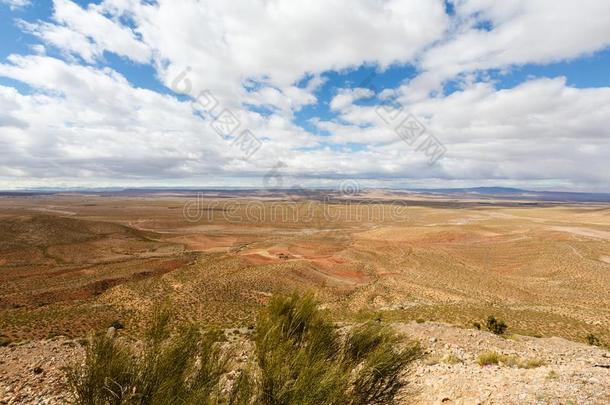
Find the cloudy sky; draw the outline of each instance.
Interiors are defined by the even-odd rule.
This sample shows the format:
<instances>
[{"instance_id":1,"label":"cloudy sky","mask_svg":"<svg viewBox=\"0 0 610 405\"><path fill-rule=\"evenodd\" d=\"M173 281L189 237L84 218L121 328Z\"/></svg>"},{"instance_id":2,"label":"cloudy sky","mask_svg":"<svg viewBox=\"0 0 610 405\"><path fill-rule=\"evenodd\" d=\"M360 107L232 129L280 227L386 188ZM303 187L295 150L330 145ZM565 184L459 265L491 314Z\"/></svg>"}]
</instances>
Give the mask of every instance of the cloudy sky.
<instances>
[{"instance_id":1,"label":"cloudy sky","mask_svg":"<svg viewBox=\"0 0 610 405\"><path fill-rule=\"evenodd\" d=\"M348 178L366 187L424 187L513 186L536 189L610 191L610 1L606 0L231 0L114 0L94 1L0 0L0 189L33 187L150 186L334 186Z\"/></svg>"}]
</instances>

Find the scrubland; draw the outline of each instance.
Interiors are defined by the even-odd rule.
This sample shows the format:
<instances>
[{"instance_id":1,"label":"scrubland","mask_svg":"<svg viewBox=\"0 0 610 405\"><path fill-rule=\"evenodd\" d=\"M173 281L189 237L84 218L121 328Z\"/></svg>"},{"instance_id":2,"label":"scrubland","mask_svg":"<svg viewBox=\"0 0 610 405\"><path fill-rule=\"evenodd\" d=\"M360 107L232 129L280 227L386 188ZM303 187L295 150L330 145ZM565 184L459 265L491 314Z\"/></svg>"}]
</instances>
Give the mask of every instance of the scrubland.
<instances>
[{"instance_id":1,"label":"scrubland","mask_svg":"<svg viewBox=\"0 0 610 405\"><path fill-rule=\"evenodd\" d=\"M509 325L504 341L515 335L530 339L563 339L584 345L592 334L603 351L610 338L610 207L602 204L541 203L480 199L453 199L446 197L374 192L349 197L324 193L307 196L251 193L191 195L175 194L137 195L85 195L77 194L0 198L0 333L7 345L25 344L51 338L78 339L107 328L116 319L126 326L120 333L131 339L141 339L154 306L169 299L177 321L195 322L222 329L256 327L257 315L275 293L313 292L325 312L338 325L352 325L370 321L399 325L441 325L468 333L485 334L472 326L492 315ZM475 365L482 350L472 350L471 364ZM524 362L537 357L514 353ZM546 365L526 371L540 373ZM463 367L457 360L452 367Z\"/></svg>"}]
</instances>

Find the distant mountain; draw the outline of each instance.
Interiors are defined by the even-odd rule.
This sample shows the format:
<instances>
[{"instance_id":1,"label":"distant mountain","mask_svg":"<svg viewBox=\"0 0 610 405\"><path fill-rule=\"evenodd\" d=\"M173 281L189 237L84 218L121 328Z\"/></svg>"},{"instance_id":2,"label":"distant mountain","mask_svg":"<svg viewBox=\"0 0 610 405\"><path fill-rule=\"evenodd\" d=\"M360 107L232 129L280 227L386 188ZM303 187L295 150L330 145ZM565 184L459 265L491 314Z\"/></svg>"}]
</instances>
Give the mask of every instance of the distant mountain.
<instances>
[{"instance_id":1,"label":"distant mountain","mask_svg":"<svg viewBox=\"0 0 610 405\"><path fill-rule=\"evenodd\" d=\"M429 189L414 189L411 191L426 192L441 193L445 194L450 193L465 193L488 194L494 195L501 194L516 194L535 193L537 192L520 189L505 187L475 187L471 188L451 188Z\"/></svg>"},{"instance_id":2,"label":"distant mountain","mask_svg":"<svg viewBox=\"0 0 610 405\"><path fill-rule=\"evenodd\" d=\"M504 198L546 201L573 202L610 202L610 193L567 192L557 191L536 191L505 187L475 187L473 188L456 188L434 189L411 189L410 191L425 193L452 194L467 194L482 195L499 198Z\"/></svg>"},{"instance_id":3,"label":"distant mountain","mask_svg":"<svg viewBox=\"0 0 610 405\"><path fill-rule=\"evenodd\" d=\"M302 193L307 192L307 196L311 197L320 192L328 192L331 188L286 188L269 189L259 188L221 187L166 187L144 188L121 188L110 187L106 188L43 188L16 190L0 190L0 196L11 197L72 193L80 194L93 193L101 195L139 195L163 193L170 193L191 194L199 192L206 193L224 193L228 195L244 195L266 193ZM610 203L610 193L565 192L559 191L537 191L506 187L475 187L471 188L404 189L401 190L405 191L428 194L450 195L456 198L465 197L473 197L518 200L556 202L597 202Z\"/></svg>"}]
</instances>

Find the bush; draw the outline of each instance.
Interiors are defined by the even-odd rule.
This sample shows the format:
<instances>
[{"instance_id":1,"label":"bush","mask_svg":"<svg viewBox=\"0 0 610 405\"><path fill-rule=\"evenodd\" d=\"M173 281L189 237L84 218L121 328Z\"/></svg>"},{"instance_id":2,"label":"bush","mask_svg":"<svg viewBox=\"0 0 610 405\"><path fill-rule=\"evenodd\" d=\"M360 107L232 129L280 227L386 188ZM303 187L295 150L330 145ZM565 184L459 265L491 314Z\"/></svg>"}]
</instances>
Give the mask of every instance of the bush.
<instances>
[{"instance_id":1,"label":"bush","mask_svg":"<svg viewBox=\"0 0 610 405\"><path fill-rule=\"evenodd\" d=\"M480 330L481 330L481 324L478 322L473 322L472 325L475 329Z\"/></svg>"},{"instance_id":2,"label":"bush","mask_svg":"<svg viewBox=\"0 0 610 405\"><path fill-rule=\"evenodd\" d=\"M400 350L398 336L386 327L377 322L368 322L354 328L342 337L323 313L317 309L317 304L311 295L303 297L293 295L288 297L274 297L265 311L260 315L255 337L258 363L261 375L261 391L258 403L267 404L362 404L391 402L403 384L402 374L407 365L417 358L421 352L418 345L410 345Z\"/></svg>"},{"instance_id":3,"label":"bush","mask_svg":"<svg viewBox=\"0 0 610 405\"><path fill-rule=\"evenodd\" d=\"M355 394L352 403L357 404L382 403L390 403L403 385L402 374L408 365L420 356L420 347L416 344L412 344L399 351L399 337L387 327L383 327L376 323L367 323L352 331L347 340L347 351L352 353L349 357L352 363L352 367L359 366L354 383L353 393ZM355 353L354 347L360 347Z\"/></svg>"},{"instance_id":4,"label":"bush","mask_svg":"<svg viewBox=\"0 0 610 405\"><path fill-rule=\"evenodd\" d=\"M599 338L593 334L589 334L586 336L586 340L589 345L597 346L601 346L601 342Z\"/></svg>"},{"instance_id":5,"label":"bush","mask_svg":"<svg viewBox=\"0 0 610 405\"><path fill-rule=\"evenodd\" d=\"M254 337L256 360L244 369L230 372L231 350L218 344L218 332L203 333L192 325L180 325L172 327L169 311L157 310L146 333L143 346L138 350L110 336L100 334L93 337L86 350L85 363L65 370L77 404L260 404L266 405L287 404L390 404L403 386L405 368L421 354L418 344L402 345L399 336L387 327L375 322L368 322L346 331L337 330L325 314L320 310L312 296L291 295L287 297L274 297L267 308L260 313ZM235 374L235 378L229 379L229 373Z\"/></svg>"},{"instance_id":6,"label":"bush","mask_svg":"<svg viewBox=\"0 0 610 405\"><path fill-rule=\"evenodd\" d=\"M486 322L486 326L488 330L497 335L501 335L505 333L507 326L504 321L497 320L494 316L489 316Z\"/></svg>"},{"instance_id":7,"label":"bush","mask_svg":"<svg viewBox=\"0 0 610 405\"><path fill-rule=\"evenodd\" d=\"M192 325L181 325L174 332L170 326L169 312L165 310L157 310L147 331L143 349L139 351L105 334L99 334L91 338L91 342L87 347L84 365L70 366L66 371L67 379L78 404L163 404L184 403L193 404L218 402L221 390L221 377L228 372L228 353L222 352L214 340L209 338ZM232 391L226 396L237 396Z\"/></svg>"},{"instance_id":8,"label":"bush","mask_svg":"<svg viewBox=\"0 0 610 405\"><path fill-rule=\"evenodd\" d=\"M121 321L117 320L116 320L112 322L110 326L114 328L115 330L119 330L124 329L124 325Z\"/></svg>"},{"instance_id":9,"label":"bush","mask_svg":"<svg viewBox=\"0 0 610 405\"><path fill-rule=\"evenodd\" d=\"M103 334L99 334L91 339L86 351L85 363L81 366L74 366L66 370L68 383L73 390L77 403L82 404L121 404L134 385L136 377L135 365L131 357L131 353L112 339Z\"/></svg>"}]
</instances>

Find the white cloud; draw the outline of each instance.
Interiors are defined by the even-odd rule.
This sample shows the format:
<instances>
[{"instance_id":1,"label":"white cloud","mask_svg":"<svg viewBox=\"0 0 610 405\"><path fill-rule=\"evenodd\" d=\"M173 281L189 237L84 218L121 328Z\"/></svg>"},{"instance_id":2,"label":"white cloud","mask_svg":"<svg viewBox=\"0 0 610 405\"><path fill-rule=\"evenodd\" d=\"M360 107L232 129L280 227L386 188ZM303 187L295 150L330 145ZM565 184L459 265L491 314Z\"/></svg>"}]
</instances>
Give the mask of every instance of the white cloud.
<instances>
[{"instance_id":1,"label":"white cloud","mask_svg":"<svg viewBox=\"0 0 610 405\"><path fill-rule=\"evenodd\" d=\"M130 15L143 39L154 51L161 66L168 65L161 73L167 85L189 65L192 69L191 79L195 90L209 88L228 102L242 96L241 85L246 79L256 79L280 89L288 87L305 75L357 66L366 61L378 63L383 67L395 62L409 62L423 49L441 37L448 23L441 0L417 0L406 2L395 0L378 1L360 0L347 2L340 0L320 0L303 2L283 1L233 1L215 0L203 2L187 0L181 2L160 1L158 5L145 6L131 2L106 2L101 7Z\"/></svg>"},{"instance_id":2,"label":"white cloud","mask_svg":"<svg viewBox=\"0 0 610 405\"><path fill-rule=\"evenodd\" d=\"M577 89L568 85L564 79L533 79L509 89L498 89L490 81L481 81L481 71L531 63L541 64L586 55L610 45L610 3L600 0L583 2L539 0L500 2L481 0L455 0L456 17L446 16L442 0L268 1L167 1L108 0L82 8L69 0L56 0L51 20L20 22L20 27L44 41L31 47L35 55L13 55L0 64L0 75L26 84L30 91L21 93L10 87L0 85L0 188L10 185L139 183L216 184L242 179L249 186L261 186L260 178L280 160L286 164L284 171L303 184L349 176L394 184L423 186L511 184L524 186L537 184L588 189L605 189L610 182L608 129L610 124L610 88ZM368 63L382 69L394 63L412 63L419 73L415 79L395 89L385 89L383 99L397 99L447 146L447 156L435 166L428 166L426 156L403 142L375 111L375 106L358 105L357 100L376 96L369 88L339 88L331 100L319 100L316 92L324 83L323 71L351 69ZM102 66L107 51L141 64L151 63L160 79L168 88L185 71L180 86L189 84L191 97L208 88L223 108L229 108L247 129L266 142L253 159L245 161L228 139L222 139L210 128L209 119L196 116L188 100L135 87L119 72ZM330 135L319 137L295 125L295 114L305 106L325 102L337 120L312 119L311 123ZM431 95L445 80L461 79L461 89L450 95ZM51 47L58 49L65 60L51 57ZM264 115L247 109L251 105L268 110ZM309 77L304 87L295 83ZM480 28L485 20L492 30Z\"/></svg>"},{"instance_id":3,"label":"white cloud","mask_svg":"<svg viewBox=\"0 0 610 405\"><path fill-rule=\"evenodd\" d=\"M142 42L138 40L135 34L130 28L108 18L92 4L86 10L69 0L54 0L53 22L21 23L24 29L37 36L47 43L56 47L67 54L72 54L80 56L88 63L92 63L102 57L105 50L141 63L147 63L151 57L150 49Z\"/></svg>"},{"instance_id":4,"label":"white cloud","mask_svg":"<svg viewBox=\"0 0 610 405\"><path fill-rule=\"evenodd\" d=\"M59 48L64 55L68 57L75 55L79 56L85 61L89 63L93 63L102 56L103 51L97 47L93 42L84 35L65 26L42 22L32 24L24 21L20 21L20 25L23 30L39 37L46 43Z\"/></svg>"},{"instance_id":5,"label":"white cloud","mask_svg":"<svg viewBox=\"0 0 610 405\"><path fill-rule=\"evenodd\" d=\"M8 5L11 10L15 10L16 9L25 7L30 5L31 4L31 0L0 0L0 4L3 4Z\"/></svg>"},{"instance_id":6,"label":"white cloud","mask_svg":"<svg viewBox=\"0 0 610 405\"><path fill-rule=\"evenodd\" d=\"M372 90L364 88L351 88L349 89L341 89L335 97L334 96L330 103L330 108L336 111L343 110L352 105L356 101L365 98L372 98L375 94Z\"/></svg>"},{"instance_id":7,"label":"white cloud","mask_svg":"<svg viewBox=\"0 0 610 405\"><path fill-rule=\"evenodd\" d=\"M426 129L444 143L448 151L446 156L437 167L426 170L423 164L413 166L413 162L418 162L418 156L412 156L415 149L400 140L390 126L384 126L371 107L355 107L341 118L349 122L368 123L374 126L363 129L350 125L341 125L334 123L319 123L334 134L331 139L336 142L360 142L370 145L369 150L384 153L384 159L397 165L397 173L413 174L405 170L410 165L418 177L427 176L455 180L469 180L476 184L491 179L499 181L524 180L535 182L551 180L576 187L586 186L601 189L610 182L610 173L606 156L610 151L608 140L610 124L610 88L577 89L566 85L565 78L531 80L511 89L498 90L488 83L475 83L465 89L444 97L433 98L411 104L406 111L420 118ZM402 156L409 156L407 162Z\"/></svg>"},{"instance_id":8,"label":"white cloud","mask_svg":"<svg viewBox=\"0 0 610 405\"><path fill-rule=\"evenodd\" d=\"M257 162L244 162L239 149L213 131L208 122L194 115L190 102L180 101L173 97L134 87L120 74L108 68L103 70L69 63L46 56L11 56L9 63L0 64L0 75L23 82L42 92L24 96L10 87L0 87L0 106L4 112L0 117L0 125L2 129L0 158L6 170L11 169L13 174L18 172L24 184L38 178L60 178L72 176L74 181L90 178L99 180L186 179L193 177L226 175L241 176L245 171L263 175L269 166L259 161L272 163L279 156L289 156L291 148L315 146L311 136L280 116L265 117L246 111L237 111L242 122L242 129L248 128L266 139L265 147L257 156Z\"/></svg>"},{"instance_id":9,"label":"white cloud","mask_svg":"<svg viewBox=\"0 0 610 405\"><path fill-rule=\"evenodd\" d=\"M223 142L200 121L193 119L189 104L146 90L134 88L121 76L112 70L101 71L91 68L70 64L48 57L11 57L12 64L0 65L0 74L26 83L33 87L46 90L47 94L20 95L10 88L2 87L0 93L4 102L13 105L10 116L28 124L27 128L14 127L3 133L4 141L10 140L2 151L2 161L26 173L25 178L58 177L71 173L77 178L91 173L102 178L114 177L123 178L147 176L168 177L179 177L191 171L215 169L225 153Z\"/></svg>"},{"instance_id":10,"label":"white cloud","mask_svg":"<svg viewBox=\"0 0 610 405\"><path fill-rule=\"evenodd\" d=\"M422 67L427 70L441 71L448 75L479 69L497 68L514 64L537 63L545 63L572 58L593 52L610 45L610 2L595 0L584 0L579 2L548 0L519 0L508 2L500 2L488 0L459 0L456 6L456 11L460 17L466 20L468 28L458 33L444 44L428 51L422 61ZM487 20L492 26L490 31L477 27L478 24Z\"/></svg>"},{"instance_id":11,"label":"white cloud","mask_svg":"<svg viewBox=\"0 0 610 405\"><path fill-rule=\"evenodd\" d=\"M505 1L483 0L455 0L456 22L452 34L439 44L431 48L421 57L420 64L423 73L403 88L403 96L402 101L407 102L426 97L430 91L438 90L442 82L464 73L488 69L502 69L516 65L549 63L583 56L605 48L610 45L610 2L601 0L585 0L577 2L566 0L523 0ZM482 22L490 25L490 30L481 27Z\"/></svg>"}]
</instances>

